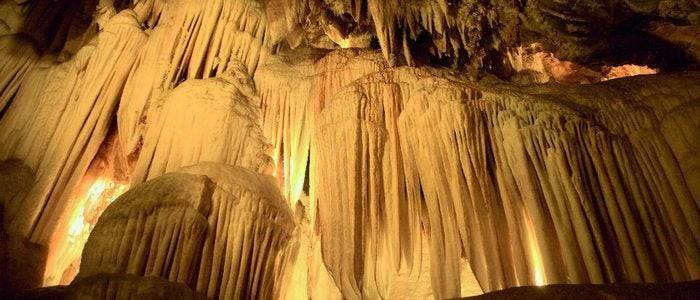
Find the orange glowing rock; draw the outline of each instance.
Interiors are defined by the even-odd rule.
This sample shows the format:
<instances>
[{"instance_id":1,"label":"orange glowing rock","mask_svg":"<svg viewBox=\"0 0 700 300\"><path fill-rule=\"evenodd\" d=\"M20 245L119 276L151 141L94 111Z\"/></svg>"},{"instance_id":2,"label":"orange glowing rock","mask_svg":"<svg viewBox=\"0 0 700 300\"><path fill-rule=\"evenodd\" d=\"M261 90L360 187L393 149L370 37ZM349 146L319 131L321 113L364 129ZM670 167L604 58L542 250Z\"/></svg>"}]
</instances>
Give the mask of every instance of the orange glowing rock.
<instances>
[{"instance_id":1,"label":"orange glowing rock","mask_svg":"<svg viewBox=\"0 0 700 300\"><path fill-rule=\"evenodd\" d=\"M607 67L607 66L603 68L603 72L606 80L621 78L632 76L657 74L660 71L657 69L651 68L647 66L643 66L631 64L624 64L626 65Z\"/></svg>"},{"instance_id":2,"label":"orange glowing rock","mask_svg":"<svg viewBox=\"0 0 700 300\"><path fill-rule=\"evenodd\" d=\"M128 190L130 185L127 183L118 183L102 176L96 180L89 189L84 197L84 200L80 201L83 205L79 207L77 212L69 228L69 232L71 236L76 237L84 234L88 234L97 221L102 212L119 196Z\"/></svg>"}]
</instances>

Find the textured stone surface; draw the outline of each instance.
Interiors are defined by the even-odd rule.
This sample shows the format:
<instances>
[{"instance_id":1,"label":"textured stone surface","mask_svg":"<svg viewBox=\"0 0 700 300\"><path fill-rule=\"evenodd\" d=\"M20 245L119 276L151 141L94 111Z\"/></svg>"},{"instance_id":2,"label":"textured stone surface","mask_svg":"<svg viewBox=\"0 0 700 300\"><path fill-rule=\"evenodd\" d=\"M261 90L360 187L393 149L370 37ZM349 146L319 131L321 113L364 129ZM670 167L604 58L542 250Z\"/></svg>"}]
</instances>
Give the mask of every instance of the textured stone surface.
<instances>
[{"instance_id":1,"label":"textured stone surface","mask_svg":"<svg viewBox=\"0 0 700 300\"><path fill-rule=\"evenodd\" d=\"M149 125L143 140L143 146L133 172L133 182L141 182L175 170L180 167L203 161L210 161L245 167L260 172L265 172L270 164L267 152L268 144L260 129L255 88L244 66L239 63L236 68L218 78L188 80L167 94L159 102L155 102L150 114Z\"/></svg>"},{"instance_id":2,"label":"textured stone surface","mask_svg":"<svg viewBox=\"0 0 700 300\"><path fill-rule=\"evenodd\" d=\"M8 234L19 236L46 247L56 235L63 236L68 229L59 220L73 209L72 192L96 153L105 136L125 78L134 59L131 53L139 48L145 37L140 30L133 14L128 11L124 11L109 21L98 39L67 61L61 63L46 55L26 76L0 122L0 160L14 158L22 160L35 174L36 181L24 199L5 204L6 228ZM57 283L63 271L58 274L45 274L45 283ZM49 261L57 259L60 254L49 251Z\"/></svg>"},{"instance_id":3,"label":"textured stone surface","mask_svg":"<svg viewBox=\"0 0 700 300\"><path fill-rule=\"evenodd\" d=\"M316 208L324 260L343 295L388 296L392 286L391 273L420 268L421 252L430 252L434 291L443 297L460 296L461 258L467 259L482 288L488 291L521 284L677 280L687 280L697 276L697 238L692 226L700 220L691 176L680 175L683 168L677 164L681 156L672 152L688 146L688 138L670 136L667 140L661 132L660 119L674 115L670 111L696 102L697 74L635 78L585 86L529 86L517 88L501 84L476 83L429 68L388 68L370 54L355 50L331 53L317 62L312 70L306 64L299 67L300 72L315 73L312 88L300 91L275 90L291 100L307 99L304 122L315 125L310 133L305 128L291 127L279 144L298 144L298 137L310 134L310 206ZM261 69L257 78L264 83L279 78L283 83L288 73L275 64ZM267 117L305 104L289 101L289 108L262 107ZM698 130L690 126L673 132L695 136ZM430 248L421 248L422 232L429 232ZM262 94L263 104L270 101L279 95L272 92ZM328 60L341 63L327 65Z\"/></svg>"},{"instance_id":4,"label":"textured stone surface","mask_svg":"<svg viewBox=\"0 0 700 300\"><path fill-rule=\"evenodd\" d=\"M0 2L0 254L0 288L21 289L68 283L80 272L73 285L59 293L101 298L173 297L172 290L214 298L452 298L525 285L687 281L700 277L700 201L698 31L700 16L696 0L534 0L524 1L474 0L19 0Z\"/></svg>"},{"instance_id":5,"label":"textured stone surface","mask_svg":"<svg viewBox=\"0 0 700 300\"><path fill-rule=\"evenodd\" d=\"M183 284L171 282L158 277L143 277L134 275L110 274L98 274L74 282L69 286L62 286L43 288L24 291L12 296L18 299L115 299L183 299L189 300L200 299L207 299L201 295L194 292Z\"/></svg>"},{"instance_id":6,"label":"textured stone surface","mask_svg":"<svg viewBox=\"0 0 700 300\"><path fill-rule=\"evenodd\" d=\"M227 299L243 297L276 297L287 280L286 268L296 251L295 225L289 208L280 194L272 178L243 168L214 163L200 163L156 178L136 186L120 197L105 210L90 236L83 252L78 282L83 278L102 273L160 277L172 282L182 283L208 297Z\"/></svg>"},{"instance_id":7,"label":"textured stone surface","mask_svg":"<svg viewBox=\"0 0 700 300\"><path fill-rule=\"evenodd\" d=\"M489 293L481 296L470 297L465 299L548 299L568 299L575 298L598 299L657 299L661 298L682 299L695 299L700 291L700 282L696 280L691 282L664 284L631 284L609 285L552 285L544 287L530 287L512 288L501 291Z\"/></svg>"}]
</instances>

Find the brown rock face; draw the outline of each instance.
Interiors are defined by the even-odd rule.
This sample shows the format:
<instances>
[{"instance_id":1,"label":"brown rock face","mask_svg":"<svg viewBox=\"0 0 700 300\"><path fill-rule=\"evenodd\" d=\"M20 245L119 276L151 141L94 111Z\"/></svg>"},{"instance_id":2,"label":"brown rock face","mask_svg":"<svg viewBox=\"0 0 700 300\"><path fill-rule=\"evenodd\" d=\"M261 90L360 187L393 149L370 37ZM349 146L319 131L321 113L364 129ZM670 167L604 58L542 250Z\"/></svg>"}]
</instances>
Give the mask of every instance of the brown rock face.
<instances>
[{"instance_id":1,"label":"brown rock face","mask_svg":"<svg viewBox=\"0 0 700 300\"><path fill-rule=\"evenodd\" d=\"M370 299L456 298L530 285L571 284L565 293L589 295L591 284L682 282L700 279L700 75L697 1L529 0L387 0L36 0L0 2L0 292L50 287L17 294L31 297L45 293L66 298L125 299L155 298Z\"/></svg>"},{"instance_id":2,"label":"brown rock face","mask_svg":"<svg viewBox=\"0 0 700 300\"><path fill-rule=\"evenodd\" d=\"M184 299L188 300L207 299L201 295L196 293L183 284L173 282L157 277L143 277L134 275L122 274L100 274L74 281L70 286L61 286L44 288L25 291L15 294L14 297L21 299L32 299L36 300L43 299L128 299Z\"/></svg>"}]
</instances>

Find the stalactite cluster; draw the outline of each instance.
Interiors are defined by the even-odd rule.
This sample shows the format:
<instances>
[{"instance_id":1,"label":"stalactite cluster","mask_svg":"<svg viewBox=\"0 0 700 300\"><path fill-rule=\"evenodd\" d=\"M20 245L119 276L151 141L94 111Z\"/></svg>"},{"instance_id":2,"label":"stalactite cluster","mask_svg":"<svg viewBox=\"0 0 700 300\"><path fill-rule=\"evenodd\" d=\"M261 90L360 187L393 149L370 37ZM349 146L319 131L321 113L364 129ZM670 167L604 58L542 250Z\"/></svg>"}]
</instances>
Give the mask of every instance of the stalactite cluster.
<instances>
[{"instance_id":1,"label":"stalactite cluster","mask_svg":"<svg viewBox=\"0 0 700 300\"><path fill-rule=\"evenodd\" d=\"M700 279L700 101L697 2L639 1L361 0L30 0L0 1L0 292L15 292L42 287L49 295L82 299L200 298L329 299L457 298L516 287L567 283L573 289L590 284L682 282Z\"/></svg>"},{"instance_id":2,"label":"stalactite cluster","mask_svg":"<svg viewBox=\"0 0 700 300\"><path fill-rule=\"evenodd\" d=\"M94 157L106 134L117 105L119 96L130 67L135 58L131 55L146 39L132 13L125 11L110 20L97 41L84 47L69 60L64 62L57 62L50 57L46 58L29 71L1 120L2 159L18 158L34 172L36 181L23 200L5 203L5 229L10 235L24 237L33 243L48 244L56 232L66 232L66 226L58 221L73 208L72 191ZM61 271L44 279L47 283L60 281ZM48 256L48 262L56 257Z\"/></svg>"},{"instance_id":3,"label":"stalactite cluster","mask_svg":"<svg viewBox=\"0 0 700 300\"><path fill-rule=\"evenodd\" d=\"M468 260L484 291L525 284L646 281L689 280L697 275L695 234L688 228L697 228L698 207L684 175L660 127L660 120L674 107L692 103L698 87L692 83L695 74L655 80L653 86L642 87L635 81L598 86L569 87L554 93L546 89L475 86L457 77L444 77L437 69L388 68L366 53L347 51L331 53L316 63L316 84L329 94L318 95L308 90L307 122L314 125L311 144L311 193L317 206L324 260L343 295L386 296L391 283L386 274L406 268L420 268L420 251L430 251L434 291L441 297L459 297L460 257ZM666 84L684 91L669 102ZM429 231L430 249L420 248L423 231ZM276 76L285 77L289 72L272 63ZM270 80L266 66L258 76L263 83ZM697 128L687 128L678 132L693 135ZM338 64L354 73L333 70ZM327 71L327 61L341 60ZM290 110L302 105L289 102Z\"/></svg>"},{"instance_id":4,"label":"stalactite cluster","mask_svg":"<svg viewBox=\"0 0 700 300\"><path fill-rule=\"evenodd\" d=\"M143 141L143 145L133 171L135 182L141 182L175 170L180 167L203 161L215 161L243 167L262 172L267 168L269 161L266 151L268 145L260 129L256 104L255 87L241 64L240 68L219 78L188 80L169 92L161 99L154 101L149 120L149 126ZM183 120L193 125L185 128L181 127Z\"/></svg>"},{"instance_id":5,"label":"stalactite cluster","mask_svg":"<svg viewBox=\"0 0 700 300\"><path fill-rule=\"evenodd\" d=\"M370 31L376 37L385 59L392 64L398 63L399 55L405 63L414 64L415 56L447 58L455 64L466 61L468 56L475 68L483 67L483 60L490 50L504 50L508 43L517 43L515 32L518 9L517 5L503 1L377 1L332 1L308 0L306 1L286 1L286 16L288 25L292 30L298 26L310 26L307 14L319 15L319 19L312 19L315 27L319 27L332 40L341 46L352 45L352 41L362 38L363 31ZM416 47L411 46L417 41L422 44Z\"/></svg>"}]
</instances>

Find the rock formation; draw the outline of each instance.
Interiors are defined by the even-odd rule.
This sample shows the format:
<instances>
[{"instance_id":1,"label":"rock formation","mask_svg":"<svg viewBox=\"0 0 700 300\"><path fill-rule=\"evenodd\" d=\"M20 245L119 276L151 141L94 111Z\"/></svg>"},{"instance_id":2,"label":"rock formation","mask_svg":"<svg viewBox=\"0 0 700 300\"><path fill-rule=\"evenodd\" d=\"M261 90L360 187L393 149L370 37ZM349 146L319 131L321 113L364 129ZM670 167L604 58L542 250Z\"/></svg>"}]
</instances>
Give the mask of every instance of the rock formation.
<instances>
[{"instance_id":1,"label":"rock formation","mask_svg":"<svg viewBox=\"0 0 700 300\"><path fill-rule=\"evenodd\" d=\"M258 111L255 93L255 88L245 70L239 68L223 75L219 78L189 80L165 94L163 98L154 102L149 115L150 124L143 138L143 145L133 172L134 182L141 182L175 170L180 167L201 161L215 161L243 167L262 172L268 167L269 159L266 153L268 145L260 129ZM181 127L183 120L187 120L192 126Z\"/></svg>"},{"instance_id":2,"label":"rock formation","mask_svg":"<svg viewBox=\"0 0 700 300\"><path fill-rule=\"evenodd\" d=\"M133 274L146 277L153 276L184 284L207 297L222 298L258 297L267 298L277 295L286 275L285 266L295 252L295 226L291 211L278 191L272 178L240 167L211 163L201 163L156 178L136 186L120 197L105 210L90 236L84 249L78 279L104 273L113 274Z\"/></svg>"},{"instance_id":3,"label":"rock formation","mask_svg":"<svg viewBox=\"0 0 700 300\"><path fill-rule=\"evenodd\" d=\"M0 271L0 289L31 296L35 288L66 285L44 291L67 297L108 299L167 298L315 298L456 298L528 285L571 284L574 291L589 284L682 282L700 279L700 96L699 50L700 7L694 1L616 1L276 0L30 0L0 2Z\"/></svg>"},{"instance_id":4,"label":"rock formation","mask_svg":"<svg viewBox=\"0 0 700 300\"><path fill-rule=\"evenodd\" d=\"M348 65L372 65L381 58L353 51L333 52L316 63L317 85L329 84L332 97L310 94L311 106L318 110L307 117L315 127L312 145L311 188L317 204L326 265L345 294L386 296L387 280L375 275L392 272L375 268L409 268L420 263L420 251L430 251L432 259L442 259L433 266L433 289L445 288L444 297L459 296L460 257L467 257L483 289L490 290L523 284L637 281L675 277L690 279L697 270L692 258L699 252L691 229L698 220L697 205L683 177L659 124L669 111L656 105L686 105L699 90L692 75L621 81L599 86L545 87L515 89L500 85L476 86L458 78L445 78L436 70L416 68L390 68L380 65L365 73ZM676 104L669 104L662 91L667 83L688 94L677 96ZM324 71L326 60L344 60L334 65L353 70L357 78L348 77L341 71ZM431 249L421 250L421 226L430 228ZM673 199L657 203L647 201L657 197ZM694 128L677 131L695 135ZM342 148L332 141L346 141ZM674 251L664 245L678 244ZM287 76L286 71L278 71L277 76ZM335 92L332 86L347 86ZM667 193L657 189L666 185Z\"/></svg>"}]
</instances>

